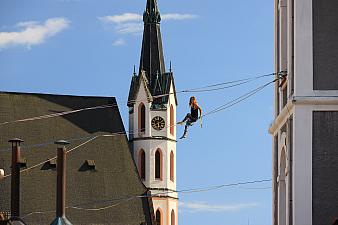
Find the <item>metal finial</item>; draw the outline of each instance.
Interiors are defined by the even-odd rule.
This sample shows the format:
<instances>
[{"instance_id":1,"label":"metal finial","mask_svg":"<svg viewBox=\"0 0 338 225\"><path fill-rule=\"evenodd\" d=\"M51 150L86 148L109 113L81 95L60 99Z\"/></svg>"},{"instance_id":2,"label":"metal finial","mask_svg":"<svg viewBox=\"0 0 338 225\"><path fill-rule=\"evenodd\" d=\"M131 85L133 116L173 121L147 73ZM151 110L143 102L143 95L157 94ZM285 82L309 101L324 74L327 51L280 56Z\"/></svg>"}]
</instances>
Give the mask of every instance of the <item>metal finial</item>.
<instances>
[{"instance_id":1,"label":"metal finial","mask_svg":"<svg viewBox=\"0 0 338 225\"><path fill-rule=\"evenodd\" d=\"M172 72L172 62L170 60L170 67L169 71Z\"/></svg>"},{"instance_id":2,"label":"metal finial","mask_svg":"<svg viewBox=\"0 0 338 225\"><path fill-rule=\"evenodd\" d=\"M134 64L133 75L136 76L136 66Z\"/></svg>"}]
</instances>

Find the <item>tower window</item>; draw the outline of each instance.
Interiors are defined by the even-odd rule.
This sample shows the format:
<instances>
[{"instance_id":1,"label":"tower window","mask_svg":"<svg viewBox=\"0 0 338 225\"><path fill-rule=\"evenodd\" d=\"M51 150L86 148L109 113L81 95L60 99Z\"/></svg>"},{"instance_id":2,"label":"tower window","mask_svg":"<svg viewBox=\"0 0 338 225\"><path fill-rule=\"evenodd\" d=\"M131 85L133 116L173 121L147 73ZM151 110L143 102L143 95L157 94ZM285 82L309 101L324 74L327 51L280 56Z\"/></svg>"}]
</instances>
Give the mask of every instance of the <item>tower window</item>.
<instances>
[{"instance_id":1,"label":"tower window","mask_svg":"<svg viewBox=\"0 0 338 225\"><path fill-rule=\"evenodd\" d=\"M138 110L138 128L139 132L140 132L144 133L145 131L145 127L146 121L145 123L146 112L145 105L142 103L140 103Z\"/></svg>"},{"instance_id":2,"label":"tower window","mask_svg":"<svg viewBox=\"0 0 338 225\"><path fill-rule=\"evenodd\" d=\"M174 155L173 151L171 151L170 156L170 179L173 183L174 181Z\"/></svg>"},{"instance_id":3,"label":"tower window","mask_svg":"<svg viewBox=\"0 0 338 225\"><path fill-rule=\"evenodd\" d=\"M159 208L156 212L156 225L162 225L162 214L160 209Z\"/></svg>"},{"instance_id":4,"label":"tower window","mask_svg":"<svg viewBox=\"0 0 338 225\"><path fill-rule=\"evenodd\" d=\"M174 135L175 124L174 123L174 108L172 104L170 107L170 134L173 135Z\"/></svg>"},{"instance_id":5,"label":"tower window","mask_svg":"<svg viewBox=\"0 0 338 225\"><path fill-rule=\"evenodd\" d=\"M175 213L173 209L171 212L171 225L175 225Z\"/></svg>"},{"instance_id":6,"label":"tower window","mask_svg":"<svg viewBox=\"0 0 338 225\"><path fill-rule=\"evenodd\" d=\"M146 160L145 153L143 149L141 149L139 155L139 174L141 179L144 180L146 179Z\"/></svg>"},{"instance_id":7,"label":"tower window","mask_svg":"<svg viewBox=\"0 0 338 225\"><path fill-rule=\"evenodd\" d=\"M159 179L162 180L162 153L160 149L158 149L155 154L155 179Z\"/></svg>"}]
</instances>

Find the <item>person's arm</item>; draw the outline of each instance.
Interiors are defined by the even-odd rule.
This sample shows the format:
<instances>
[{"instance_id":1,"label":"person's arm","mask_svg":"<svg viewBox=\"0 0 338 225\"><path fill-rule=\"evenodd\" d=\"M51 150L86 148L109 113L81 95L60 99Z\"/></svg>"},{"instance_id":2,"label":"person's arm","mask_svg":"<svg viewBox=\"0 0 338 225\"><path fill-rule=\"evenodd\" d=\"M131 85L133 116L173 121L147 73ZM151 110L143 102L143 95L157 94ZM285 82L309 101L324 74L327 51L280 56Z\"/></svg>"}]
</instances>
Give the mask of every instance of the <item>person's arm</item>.
<instances>
[{"instance_id":1,"label":"person's arm","mask_svg":"<svg viewBox=\"0 0 338 225\"><path fill-rule=\"evenodd\" d=\"M198 105L198 109L200 113L199 120L200 118L200 125L202 129L202 121L203 113L202 115L202 110Z\"/></svg>"},{"instance_id":2,"label":"person's arm","mask_svg":"<svg viewBox=\"0 0 338 225\"><path fill-rule=\"evenodd\" d=\"M200 120L202 117L202 110L198 105L198 109L200 114Z\"/></svg>"}]
</instances>

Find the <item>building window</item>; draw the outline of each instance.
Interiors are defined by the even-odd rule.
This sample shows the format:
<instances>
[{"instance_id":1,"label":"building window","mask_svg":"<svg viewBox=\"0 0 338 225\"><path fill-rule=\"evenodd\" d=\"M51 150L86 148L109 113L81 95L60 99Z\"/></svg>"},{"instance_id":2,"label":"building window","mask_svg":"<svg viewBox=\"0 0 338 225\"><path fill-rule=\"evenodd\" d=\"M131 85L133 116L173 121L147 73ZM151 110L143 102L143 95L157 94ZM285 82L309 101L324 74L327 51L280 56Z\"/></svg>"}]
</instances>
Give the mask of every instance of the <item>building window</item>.
<instances>
[{"instance_id":1,"label":"building window","mask_svg":"<svg viewBox=\"0 0 338 225\"><path fill-rule=\"evenodd\" d=\"M175 225L175 213L173 209L171 212L171 225Z\"/></svg>"},{"instance_id":2,"label":"building window","mask_svg":"<svg viewBox=\"0 0 338 225\"><path fill-rule=\"evenodd\" d=\"M170 156L170 179L173 183L174 181L174 155L173 151L171 151Z\"/></svg>"},{"instance_id":3,"label":"building window","mask_svg":"<svg viewBox=\"0 0 338 225\"><path fill-rule=\"evenodd\" d=\"M162 225L162 214L160 209L159 208L156 212L156 225Z\"/></svg>"},{"instance_id":4,"label":"building window","mask_svg":"<svg viewBox=\"0 0 338 225\"><path fill-rule=\"evenodd\" d=\"M286 150L283 148L282 150L279 168L279 184L278 182L279 188L278 193L279 197L277 198L279 199L278 206L278 224L281 225L286 225L287 223L287 209L288 205L287 203L286 186L287 188L286 179Z\"/></svg>"},{"instance_id":5,"label":"building window","mask_svg":"<svg viewBox=\"0 0 338 225\"><path fill-rule=\"evenodd\" d=\"M146 179L146 158L145 153L143 149L141 149L139 155L139 174L141 179L144 180Z\"/></svg>"},{"instance_id":6,"label":"building window","mask_svg":"<svg viewBox=\"0 0 338 225\"><path fill-rule=\"evenodd\" d=\"M170 134L173 135L174 135L175 126L174 121L174 108L172 104L170 107Z\"/></svg>"},{"instance_id":7,"label":"building window","mask_svg":"<svg viewBox=\"0 0 338 225\"><path fill-rule=\"evenodd\" d=\"M146 115L146 111L145 106L143 103L140 103L138 110L138 128L139 132L140 132L144 133L145 131L145 127L146 121L145 123L146 117L145 119Z\"/></svg>"},{"instance_id":8,"label":"building window","mask_svg":"<svg viewBox=\"0 0 338 225\"><path fill-rule=\"evenodd\" d=\"M160 149L158 149L155 154L155 179L159 179L162 180L162 153Z\"/></svg>"}]
</instances>

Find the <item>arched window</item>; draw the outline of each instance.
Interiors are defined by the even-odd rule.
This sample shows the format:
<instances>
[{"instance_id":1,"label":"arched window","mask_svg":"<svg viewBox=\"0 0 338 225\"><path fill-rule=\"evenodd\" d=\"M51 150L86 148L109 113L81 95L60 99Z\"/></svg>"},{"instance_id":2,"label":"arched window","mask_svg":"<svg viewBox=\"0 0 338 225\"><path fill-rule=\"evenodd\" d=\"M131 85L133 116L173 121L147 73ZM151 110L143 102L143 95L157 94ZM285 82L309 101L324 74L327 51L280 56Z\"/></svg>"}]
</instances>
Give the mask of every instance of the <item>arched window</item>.
<instances>
[{"instance_id":1,"label":"arched window","mask_svg":"<svg viewBox=\"0 0 338 225\"><path fill-rule=\"evenodd\" d=\"M145 120L146 115L146 111L145 107L143 103L140 103L139 107L138 108L138 128L139 132L145 132L145 124L146 124Z\"/></svg>"},{"instance_id":2,"label":"arched window","mask_svg":"<svg viewBox=\"0 0 338 225\"><path fill-rule=\"evenodd\" d=\"M159 208L156 212L156 225L162 225L162 213L160 209Z\"/></svg>"},{"instance_id":3,"label":"arched window","mask_svg":"<svg viewBox=\"0 0 338 225\"><path fill-rule=\"evenodd\" d=\"M174 161L174 155L173 151L171 151L170 156L170 180L174 182L174 164L175 166Z\"/></svg>"},{"instance_id":4,"label":"arched window","mask_svg":"<svg viewBox=\"0 0 338 225\"><path fill-rule=\"evenodd\" d=\"M143 149L141 149L139 153L139 174L141 179L144 180L146 179L146 158L145 153Z\"/></svg>"},{"instance_id":5,"label":"arched window","mask_svg":"<svg viewBox=\"0 0 338 225\"><path fill-rule=\"evenodd\" d=\"M155 179L161 179L162 181L162 153L160 149L158 149L155 154Z\"/></svg>"},{"instance_id":6,"label":"arched window","mask_svg":"<svg viewBox=\"0 0 338 225\"><path fill-rule=\"evenodd\" d=\"M278 217L278 224L282 225L286 225L287 223L287 210L288 206L287 203L286 186L287 188L286 181L286 162L286 152L284 146L282 149L280 160L279 171L278 196L279 194L278 203L278 210L279 208Z\"/></svg>"},{"instance_id":7,"label":"arched window","mask_svg":"<svg viewBox=\"0 0 338 225\"><path fill-rule=\"evenodd\" d=\"M171 212L171 225L175 225L175 213L173 209Z\"/></svg>"},{"instance_id":8,"label":"arched window","mask_svg":"<svg viewBox=\"0 0 338 225\"><path fill-rule=\"evenodd\" d=\"M170 134L173 135L174 135L175 126L174 121L174 108L172 104L170 107Z\"/></svg>"}]
</instances>

